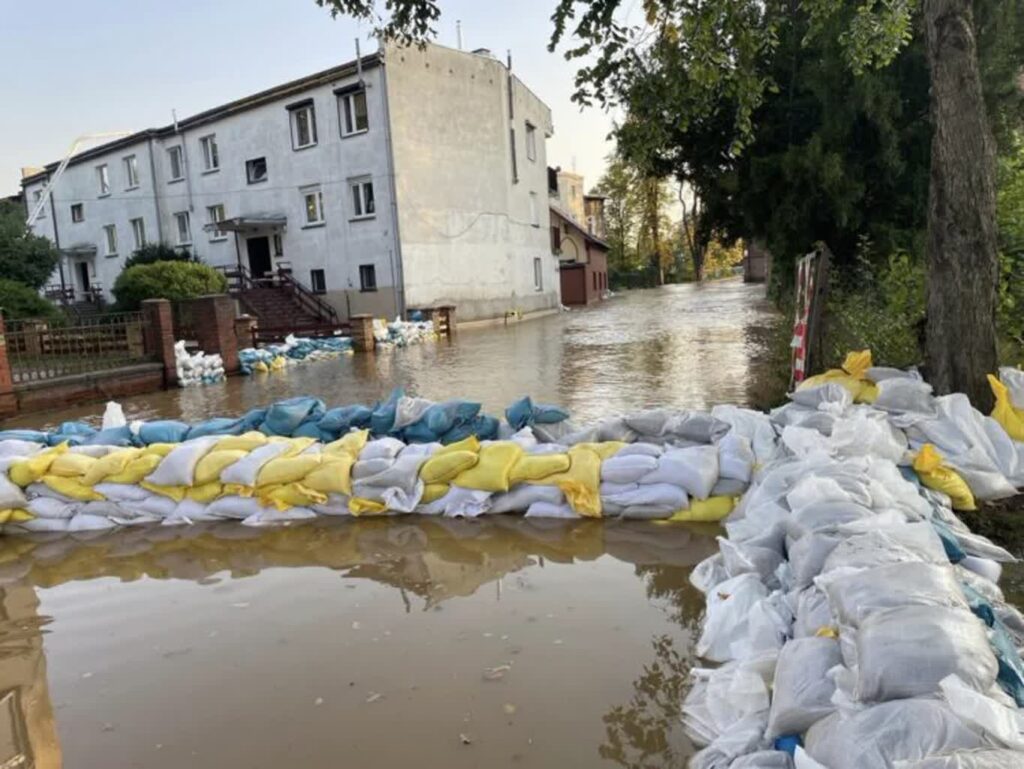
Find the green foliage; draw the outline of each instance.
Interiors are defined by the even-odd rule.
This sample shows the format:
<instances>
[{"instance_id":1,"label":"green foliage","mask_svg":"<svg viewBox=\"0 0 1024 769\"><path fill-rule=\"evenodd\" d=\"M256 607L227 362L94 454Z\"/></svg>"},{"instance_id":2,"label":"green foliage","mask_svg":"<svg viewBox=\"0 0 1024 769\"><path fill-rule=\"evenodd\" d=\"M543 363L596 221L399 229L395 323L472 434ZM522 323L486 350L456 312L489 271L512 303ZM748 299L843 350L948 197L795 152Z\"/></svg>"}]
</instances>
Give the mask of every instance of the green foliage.
<instances>
[{"instance_id":1,"label":"green foliage","mask_svg":"<svg viewBox=\"0 0 1024 769\"><path fill-rule=\"evenodd\" d=\"M43 319L53 321L61 320L63 316L57 307L39 295L37 290L18 282L4 278L0 278L0 308L5 319Z\"/></svg>"},{"instance_id":2,"label":"green foliage","mask_svg":"<svg viewBox=\"0 0 1024 769\"><path fill-rule=\"evenodd\" d=\"M23 284L35 289L40 289L46 284L53 273L59 261L59 253L48 238L34 235L29 231L25 223L26 217L24 207L11 201L0 201L0 274L3 278Z\"/></svg>"},{"instance_id":3,"label":"green foliage","mask_svg":"<svg viewBox=\"0 0 1024 769\"><path fill-rule=\"evenodd\" d=\"M126 261L124 267L126 269L138 265L166 261L172 262L179 261L187 262L198 261L187 247L176 248L162 243L147 243L132 253Z\"/></svg>"},{"instance_id":4,"label":"green foliage","mask_svg":"<svg viewBox=\"0 0 1024 769\"><path fill-rule=\"evenodd\" d=\"M157 298L176 300L192 298L209 294L223 293L226 289L226 280L223 275L205 264L178 261L172 262L161 261L149 264L136 265L125 270L118 276L113 288L119 310L136 310L143 300Z\"/></svg>"},{"instance_id":5,"label":"green foliage","mask_svg":"<svg viewBox=\"0 0 1024 769\"><path fill-rule=\"evenodd\" d=\"M1000 263L1001 278L997 320L1003 344L1002 358L1008 362L1017 361L1024 355L1024 136L1017 132L1011 139L1010 151L1000 159L999 166L997 209L997 220L999 228Z\"/></svg>"}]
</instances>

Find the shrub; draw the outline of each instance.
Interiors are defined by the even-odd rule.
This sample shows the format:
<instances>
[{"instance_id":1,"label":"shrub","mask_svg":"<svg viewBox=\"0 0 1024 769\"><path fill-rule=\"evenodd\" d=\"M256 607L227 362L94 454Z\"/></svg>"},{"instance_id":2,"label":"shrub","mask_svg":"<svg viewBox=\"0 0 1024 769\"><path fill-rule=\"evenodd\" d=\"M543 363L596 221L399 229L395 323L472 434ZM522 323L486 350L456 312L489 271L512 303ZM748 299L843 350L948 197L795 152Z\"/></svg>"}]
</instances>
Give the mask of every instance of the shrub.
<instances>
[{"instance_id":1,"label":"shrub","mask_svg":"<svg viewBox=\"0 0 1024 769\"><path fill-rule=\"evenodd\" d=\"M0 308L5 319L43 319L51 321L62 321L63 316L59 308L39 295L36 290L24 284L8 279L0 279Z\"/></svg>"},{"instance_id":2,"label":"shrub","mask_svg":"<svg viewBox=\"0 0 1024 769\"><path fill-rule=\"evenodd\" d=\"M59 261L59 253L51 241L44 237L32 234L25 223L26 213L23 206L9 201L0 201L0 274L6 279L37 289L42 288L51 277Z\"/></svg>"},{"instance_id":3,"label":"shrub","mask_svg":"<svg viewBox=\"0 0 1024 769\"><path fill-rule=\"evenodd\" d=\"M187 247L175 248L163 243L148 243L133 252L125 262L125 269L138 265L149 264L157 262L191 262L198 261Z\"/></svg>"},{"instance_id":4,"label":"shrub","mask_svg":"<svg viewBox=\"0 0 1024 769\"><path fill-rule=\"evenodd\" d=\"M226 281L224 276L209 266L195 262L173 261L160 261L149 264L136 265L123 271L115 282L113 290L119 310L136 310L145 299L162 298L174 301L210 294L223 293L226 289Z\"/></svg>"}]
</instances>

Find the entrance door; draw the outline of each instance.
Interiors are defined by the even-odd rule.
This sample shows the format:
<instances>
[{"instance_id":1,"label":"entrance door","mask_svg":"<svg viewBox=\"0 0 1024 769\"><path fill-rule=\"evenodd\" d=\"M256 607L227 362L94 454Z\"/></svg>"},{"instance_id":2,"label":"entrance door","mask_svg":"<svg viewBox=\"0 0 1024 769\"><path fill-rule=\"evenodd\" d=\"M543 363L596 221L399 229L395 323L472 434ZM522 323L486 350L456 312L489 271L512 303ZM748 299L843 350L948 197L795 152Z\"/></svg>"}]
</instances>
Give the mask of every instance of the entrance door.
<instances>
[{"instance_id":1,"label":"entrance door","mask_svg":"<svg viewBox=\"0 0 1024 769\"><path fill-rule=\"evenodd\" d=\"M262 278L273 271L270 250L270 244L268 236L260 236L247 238L247 248L249 267L252 276L256 279Z\"/></svg>"},{"instance_id":2,"label":"entrance door","mask_svg":"<svg viewBox=\"0 0 1024 769\"><path fill-rule=\"evenodd\" d=\"M79 281L82 293L88 296L91 286L89 274L89 266L88 262L82 261L76 264L76 268L78 272Z\"/></svg>"}]
</instances>

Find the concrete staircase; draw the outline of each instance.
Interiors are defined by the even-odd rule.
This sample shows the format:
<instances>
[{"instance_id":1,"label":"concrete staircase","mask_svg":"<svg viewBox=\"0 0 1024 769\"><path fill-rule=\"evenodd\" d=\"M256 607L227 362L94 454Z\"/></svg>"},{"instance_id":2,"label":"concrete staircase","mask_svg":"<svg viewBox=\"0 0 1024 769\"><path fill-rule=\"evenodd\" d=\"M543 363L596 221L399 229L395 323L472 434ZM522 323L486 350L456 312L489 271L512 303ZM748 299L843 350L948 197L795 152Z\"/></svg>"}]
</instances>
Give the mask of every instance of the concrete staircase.
<instances>
[{"instance_id":1,"label":"concrete staircase","mask_svg":"<svg viewBox=\"0 0 1024 769\"><path fill-rule=\"evenodd\" d=\"M293 293L281 287L255 287L240 291L237 296L246 311L257 318L260 327L308 327L321 323L319 319L299 304Z\"/></svg>"}]
</instances>

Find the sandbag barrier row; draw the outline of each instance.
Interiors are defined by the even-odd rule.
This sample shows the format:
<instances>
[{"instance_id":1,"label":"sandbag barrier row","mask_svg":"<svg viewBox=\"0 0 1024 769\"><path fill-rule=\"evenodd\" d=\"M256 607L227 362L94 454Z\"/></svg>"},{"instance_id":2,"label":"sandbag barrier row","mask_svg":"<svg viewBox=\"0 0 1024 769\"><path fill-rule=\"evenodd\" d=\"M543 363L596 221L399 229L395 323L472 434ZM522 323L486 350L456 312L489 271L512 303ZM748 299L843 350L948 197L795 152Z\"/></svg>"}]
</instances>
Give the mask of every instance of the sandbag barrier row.
<instances>
[{"instance_id":1,"label":"sandbag barrier row","mask_svg":"<svg viewBox=\"0 0 1024 769\"><path fill-rule=\"evenodd\" d=\"M6 532L76 532L149 523L172 525L232 518L254 526L304 520L320 515L375 515L397 512L472 518L484 514L523 512L529 517L721 520L749 484L756 460L751 442L721 422L722 430L708 431L720 422L660 412L639 415L633 420L638 428L656 427L662 443L609 441L579 443L572 446L539 442L529 426L503 441L479 441L474 435L444 447L439 443L407 444L393 437L371 439L367 429L354 431L326 445L311 438L286 438L253 431L237 436L207 436L176 443L154 443L142 448L67 444L44 448L35 442L0 440L0 520ZM704 441L678 439L679 430Z\"/></svg>"},{"instance_id":2,"label":"sandbag barrier row","mask_svg":"<svg viewBox=\"0 0 1024 769\"><path fill-rule=\"evenodd\" d=\"M696 654L716 666L697 667L683 705L683 728L701 750L690 762L693 769L1001 769L1024 766L1024 616L1007 602L998 584L1002 563L1015 560L1011 553L969 530L952 508L973 509L979 500L1007 496L1021 486L1024 444L1005 427L1005 401L990 418L981 415L960 395L936 398L915 373L873 369L851 356L843 368L808 381L771 417L780 434L777 457L756 470L753 483L724 524L718 552L694 568L690 581L705 594L708 603ZM994 383L1006 388L1000 397L1009 398L1020 372L1005 369ZM1023 404L1010 398L1014 419Z\"/></svg>"}]
</instances>

